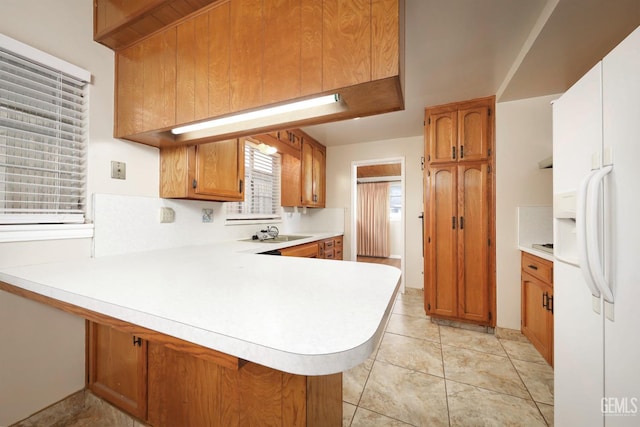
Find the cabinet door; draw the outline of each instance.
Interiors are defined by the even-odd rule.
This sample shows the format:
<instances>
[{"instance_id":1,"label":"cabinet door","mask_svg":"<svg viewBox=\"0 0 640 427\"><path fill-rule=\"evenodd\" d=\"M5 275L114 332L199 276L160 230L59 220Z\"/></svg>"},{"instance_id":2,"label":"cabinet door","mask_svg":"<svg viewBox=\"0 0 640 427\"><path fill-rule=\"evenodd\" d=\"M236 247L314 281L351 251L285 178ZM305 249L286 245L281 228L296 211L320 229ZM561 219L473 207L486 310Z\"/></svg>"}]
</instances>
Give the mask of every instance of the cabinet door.
<instances>
[{"instance_id":1,"label":"cabinet door","mask_svg":"<svg viewBox=\"0 0 640 427\"><path fill-rule=\"evenodd\" d=\"M197 145L195 149L195 175L196 185L194 191L198 196L214 196L217 200L236 201L242 201L244 197L244 139L235 139L222 141Z\"/></svg>"},{"instance_id":2,"label":"cabinet door","mask_svg":"<svg viewBox=\"0 0 640 427\"><path fill-rule=\"evenodd\" d=\"M326 162L326 151L321 147L314 145L313 150L313 198L315 207L325 207L325 200Z\"/></svg>"},{"instance_id":3,"label":"cabinet door","mask_svg":"<svg viewBox=\"0 0 640 427\"><path fill-rule=\"evenodd\" d=\"M176 111L176 122L180 124L188 123L208 117L208 109L209 95L208 91L209 53L209 14L202 14L183 22L177 26Z\"/></svg>"},{"instance_id":4,"label":"cabinet door","mask_svg":"<svg viewBox=\"0 0 640 427\"><path fill-rule=\"evenodd\" d=\"M289 154L281 154L281 206L294 207L301 205L301 162L300 158Z\"/></svg>"},{"instance_id":5,"label":"cabinet door","mask_svg":"<svg viewBox=\"0 0 640 427\"><path fill-rule=\"evenodd\" d=\"M176 87L176 27L171 27L152 36L141 43L143 51L144 64L143 77L143 98L144 102L143 119L143 127L145 131L167 128L175 125Z\"/></svg>"},{"instance_id":6,"label":"cabinet door","mask_svg":"<svg viewBox=\"0 0 640 427\"><path fill-rule=\"evenodd\" d=\"M425 257L426 266L425 307L428 313L451 317L457 316L457 263L457 235L456 231L457 215L457 173L456 166L430 167L427 186L428 190L427 201L428 211L427 225L428 229L427 246L428 252Z\"/></svg>"},{"instance_id":7,"label":"cabinet door","mask_svg":"<svg viewBox=\"0 0 640 427\"><path fill-rule=\"evenodd\" d=\"M319 243L317 242L310 243L281 249L281 255L283 256L302 257L315 258L319 257Z\"/></svg>"},{"instance_id":8,"label":"cabinet door","mask_svg":"<svg viewBox=\"0 0 640 427\"><path fill-rule=\"evenodd\" d=\"M523 333L531 342L546 360L552 363L553 320L551 312L545 306L549 305L549 298L553 296L552 288L548 285L531 275L523 272L522 277L521 291L522 293L522 302L521 325Z\"/></svg>"},{"instance_id":9,"label":"cabinet door","mask_svg":"<svg viewBox=\"0 0 640 427\"><path fill-rule=\"evenodd\" d=\"M428 157L431 164L455 161L457 157L456 147L457 129L457 110L431 114L426 117L428 131L427 132L427 145Z\"/></svg>"},{"instance_id":10,"label":"cabinet door","mask_svg":"<svg viewBox=\"0 0 640 427\"><path fill-rule=\"evenodd\" d=\"M458 165L458 316L464 319L485 322L489 321L489 294L488 249L489 227L488 166L485 162L480 164Z\"/></svg>"},{"instance_id":11,"label":"cabinet door","mask_svg":"<svg viewBox=\"0 0 640 427\"><path fill-rule=\"evenodd\" d=\"M240 111L262 105L263 93L262 81L263 69L263 35L264 29L262 17L262 0L235 0L230 3L231 11L230 31L231 39L230 71L231 111Z\"/></svg>"},{"instance_id":12,"label":"cabinet door","mask_svg":"<svg viewBox=\"0 0 640 427\"><path fill-rule=\"evenodd\" d=\"M325 91L366 82L371 79L371 5L369 0L323 0L323 65L323 87Z\"/></svg>"},{"instance_id":13,"label":"cabinet door","mask_svg":"<svg viewBox=\"0 0 640 427\"><path fill-rule=\"evenodd\" d=\"M311 206L314 202L313 172L314 153L313 144L305 140L304 139L302 143L301 158L301 198L302 206Z\"/></svg>"},{"instance_id":14,"label":"cabinet door","mask_svg":"<svg viewBox=\"0 0 640 427\"><path fill-rule=\"evenodd\" d=\"M141 419L146 419L147 401L147 342L127 333L118 331L110 327L89 322L89 387L94 393L127 412Z\"/></svg>"},{"instance_id":15,"label":"cabinet door","mask_svg":"<svg viewBox=\"0 0 640 427\"><path fill-rule=\"evenodd\" d=\"M224 3L212 9L209 13L209 67L208 76L209 116L212 117L228 113L230 110L230 3Z\"/></svg>"},{"instance_id":16,"label":"cabinet door","mask_svg":"<svg viewBox=\"0 0 640 427\"><path fill-rule=\"evenodd\" d=\"M484 160L488 158L489 138L489 132L488 107L478 107L476 108L462 109L458 111L458 157L460 161L467 161Z\"/></svg>"},{"instance_id":17,"label":"cabinet door","mask_svg":"<svg viewBox=\"0 0 640 427\"><path fill-rule=\"evenodd\" d=\"M116 53L115 109L115 124L114 135L117 137L136 134L143 131L143 113L144 109L143 76L144 65L143 62L143 49L140 43Z\"/></svg>"}]
</instances>

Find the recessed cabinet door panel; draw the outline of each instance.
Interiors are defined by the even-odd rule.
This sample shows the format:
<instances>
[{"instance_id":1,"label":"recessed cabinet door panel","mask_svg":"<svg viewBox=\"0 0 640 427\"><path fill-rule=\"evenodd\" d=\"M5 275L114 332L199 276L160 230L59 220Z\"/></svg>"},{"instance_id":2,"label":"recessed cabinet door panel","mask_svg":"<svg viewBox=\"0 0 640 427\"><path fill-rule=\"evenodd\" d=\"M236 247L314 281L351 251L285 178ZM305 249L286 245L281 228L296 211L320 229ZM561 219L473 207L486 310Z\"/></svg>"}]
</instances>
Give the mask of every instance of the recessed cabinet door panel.
<instances>
[{"instance_id":1,"label":"recessed cabinet door panel","mask_svg":"<svg viewBox=\"0 0 640 427\"><path fill-rule=\"evenodd\" d=\"M428 141L427 141L429 157L431 164L438 163L455 161L457 153L453 152L456 148L457 116L457 111L450 111L431 115L427 119L429 122Z\"/></svg>"},{"instance_id":2,"label":"recessed cabinet door panel","mask_svg":"<svg viewBox=\"0 0 640 427\"><path fill-rule=\"evenodd\" d=\"M196 146L196 183L195 194L217 196L231 200L243 200L244 183L240 182L244 180L244 139L235 139L202 144Z\"/></svg>"},{"instance_id":3,"label":"recessed cabinet door panel","mask_svg":"<svg viewBox=\"0 0 640 427\"><path fill-rule=\"evenodd\" d=\"M314 193L313 182L313 145L307 141L303 141L302 146L301 156L302 196L302 205L307 206L313 204L313 197Z\"/></svg>"},{"instance_id":4,"label":"recessed cabinet door panel","mask_svg":"<svg viewBox=\"0 0 640 427\"><path fill-rule=\"evenodd\" d=\"M482 164L458 166L458 179L459 197L458 204L458 265L459 287L458 291L459 317L477 321L487 321L489 309L488 266L488 245L489 209L487 185L488 181L487 164Z\"/></svg>"},{"instance_id":5,"label":"recessed cabinet door panel","mask_svg":"<svg viewBox=\"0 0 640 427\"><path fill-rule=\"evenodd\" d=\"M313 181L314 205L317 207L325 207L325 166L326 162L325 157L325 151L319 147L314 146L313 154Z\"/></svg>"},{"instance_id":6,"label":"recessed cabinet door panel","mask_svg":"<svg viewBox=\"0 0 640 427\"><path fill-rule=\"evenodd\" d=\"M430 313L445 316L455 316L457 312L456 265L456 221L457 196L456 185L456 166L447 166L445 167L432 167L429 179L428 211L429 237L431 241L427 246L428 250L428 285Z\"/></svg>"},{"instance_id":7,"label":"recessed cabinet door panel","mask_svg":"<svg viewBox=\"0 0 640 427\"><path fill-rule=\"evenodd\" d=\"M458 111L458 132L459 160L464 161L484 160L488 158L489 137L488 128L488 107L480 107L478 108L463 109Z\"/></svg>"},{"instance_id":8,"label":"recessed cabinet door panel","mask_svg":"<svg viewBox=\"0 0 640 427\"><path fill-rule=\"evenodd\" d=\"M289 154L282 154L281 159L281 202L282 206L292 207L301 206L301 159Z\"/></svg>"},{"instance_id":9,"label":"recessed cabinet door panel","mask_svg":"<svg viewBox=\"0 0 640 427\"><path fill-rule=\"evenodd\" d=\"M552 363L552 353L550 343L552 343L552 333L553 317L547 309L542 305L552 296L552 288L543 282L534 277L527 274L522 274L522 311L521 318L523 334L528 337L531 342L546 360Z\"/></svg>"}]
</instances>

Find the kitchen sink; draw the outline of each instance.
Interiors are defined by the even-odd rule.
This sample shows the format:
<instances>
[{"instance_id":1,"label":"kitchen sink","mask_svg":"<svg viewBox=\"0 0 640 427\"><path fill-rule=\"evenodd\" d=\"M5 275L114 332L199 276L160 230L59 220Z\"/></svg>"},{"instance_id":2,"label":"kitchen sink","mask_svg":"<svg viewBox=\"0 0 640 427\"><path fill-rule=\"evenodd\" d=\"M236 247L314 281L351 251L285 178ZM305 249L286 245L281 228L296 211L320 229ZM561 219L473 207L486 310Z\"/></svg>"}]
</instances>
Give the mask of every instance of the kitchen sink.
<instances>
[{"instance_id":1,"label":"kitchen sink","mask_svg":"<svg viewBox=\"0 0 640 427\"><path fill-rule=\"evenodd\" d=\"M275 238L268 239L262 240L255 239L250 238L241 240L242 241L246 241L260 243L279 243L293 241L308 238L312 236L305 235L279 235Z\"/></svg>"}]
</instances>

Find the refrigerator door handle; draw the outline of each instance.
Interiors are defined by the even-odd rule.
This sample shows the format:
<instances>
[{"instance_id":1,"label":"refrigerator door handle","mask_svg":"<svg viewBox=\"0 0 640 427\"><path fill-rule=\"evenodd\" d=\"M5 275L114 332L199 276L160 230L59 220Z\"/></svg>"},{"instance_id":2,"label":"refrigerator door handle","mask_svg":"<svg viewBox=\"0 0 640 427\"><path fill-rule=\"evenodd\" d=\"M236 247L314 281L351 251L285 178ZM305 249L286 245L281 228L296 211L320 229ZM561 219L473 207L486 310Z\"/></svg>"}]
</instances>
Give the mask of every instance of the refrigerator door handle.
<instances>
[{"instance_id":1,"label":"refrigerator door handle","mask_svg":"<svg viewBox=\"0 0 640 427\"><path fill-rule=\"evenodd\" d=\"M600 185L604 183L604 179L612 170L612 166L606 166L596 172L588 184L587 203L587 223L586 238L589 267L595 282L602 294L606 302L614 303L614 297L604 272L602 255L604 252L599 244L600 228L601 221L598 221L598 213L601 206L599 203Z\"/></svg>"},{"instance_id":2,"label":"refrigerator door handle","mask_svg":"<svg viewBox=\"0 0 640 427\"><path fill-rule=\"evenodd\" d=\"M598 171L598 170L590 172L582 181L576 195L576 230L578 259L578 263L586 283L592 295L600 299L601 293L594 279L589 265L588 250L586 238L587 224L589 220L587 217L587 192L589 184Z\"/></svg>"}]
</instances>

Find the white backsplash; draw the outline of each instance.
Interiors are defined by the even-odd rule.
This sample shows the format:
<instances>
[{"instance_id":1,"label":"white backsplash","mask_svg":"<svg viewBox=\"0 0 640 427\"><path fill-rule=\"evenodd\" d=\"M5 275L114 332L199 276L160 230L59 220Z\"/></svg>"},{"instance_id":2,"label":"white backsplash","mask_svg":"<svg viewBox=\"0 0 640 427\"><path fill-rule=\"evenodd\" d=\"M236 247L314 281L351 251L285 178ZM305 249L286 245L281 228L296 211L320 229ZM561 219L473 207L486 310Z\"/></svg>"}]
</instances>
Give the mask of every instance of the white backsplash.
<instances>
[{"instance_id":1,"label":"white backsplash","mask_svg":"<svg viewBox=\"0 0 640 427\"><path fill-rule=\"evenodd\" d=\"M164 199L160 198L103 194L94 194L93 199L94 236L93 253L95 257L185 246L206 244L222 241L249 238L260 228L261 224L239 225L225 225L226 215L225 203L200 201ZM337 208L317 209L308 209L303 214L303 209L295 210L287 208L283 215L283 220L274 224L284 233L289 234L305 232L344 232L345 210ZM171 223L159 223L160 207L169 207L175 211L175 221ZM202 222L202 212L203 208L214 209L213 222L207 223Z\"/></svg>"},{"instance_id":2,"label":"white backsplash","mask_svg":"<svg viewBox=\"0 0 640 427\"><path fill-rule=\"evenodd\" d=\"M518 246L529 247L535 243L553 243L553 211L552 206L522 206L518 208Z\"/></svg>"}]
</instances>

